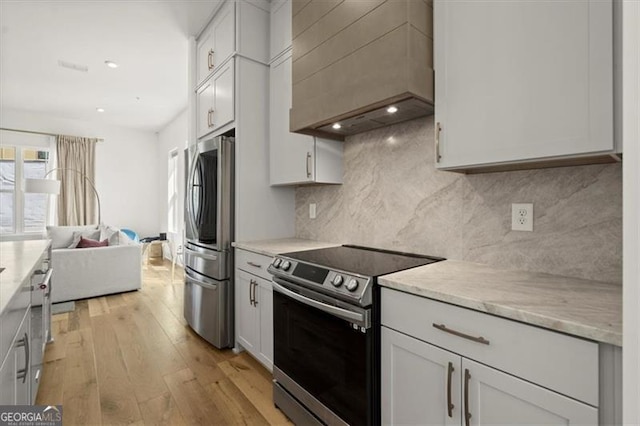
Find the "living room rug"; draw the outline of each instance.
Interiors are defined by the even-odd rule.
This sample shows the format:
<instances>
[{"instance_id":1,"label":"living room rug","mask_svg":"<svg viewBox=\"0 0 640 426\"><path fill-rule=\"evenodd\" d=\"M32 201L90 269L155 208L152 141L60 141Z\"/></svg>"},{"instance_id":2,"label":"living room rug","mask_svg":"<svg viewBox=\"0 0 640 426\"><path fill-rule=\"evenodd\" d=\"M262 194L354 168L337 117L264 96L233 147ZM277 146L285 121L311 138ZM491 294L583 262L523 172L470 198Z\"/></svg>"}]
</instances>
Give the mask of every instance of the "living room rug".
<instances>
[{"instance_id":1,"label":"living room rug","mask_svg":"<svg viewBox=\"0 0 640 426\"><path fill-rule=\"evenodd\" d=\"M64 302L52 304L51 312L55 315L56 314L68 312L76 310L75 309L75 303L74 301L70 301L68 302Z\"/></svg>"}]
</instances>

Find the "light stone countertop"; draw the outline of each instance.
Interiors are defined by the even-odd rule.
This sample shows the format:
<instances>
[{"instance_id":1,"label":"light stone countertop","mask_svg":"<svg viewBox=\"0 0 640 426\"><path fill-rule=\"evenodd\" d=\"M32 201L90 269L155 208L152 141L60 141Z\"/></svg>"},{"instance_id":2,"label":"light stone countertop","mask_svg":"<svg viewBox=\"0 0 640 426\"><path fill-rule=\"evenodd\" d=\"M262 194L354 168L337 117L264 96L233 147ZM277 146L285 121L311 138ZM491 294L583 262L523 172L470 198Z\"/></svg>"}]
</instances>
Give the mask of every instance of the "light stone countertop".
<instances>
[{"instance_id":1,"label":"light stone countertop","mask_svg":"<svg viewBox=\"0 0 640 426\"><path fill-rule=\"evenodd\" d=\"M330 243L304 239L296 238L285 238L283 239L275 239L258 241L244 242L236 242L232 243L232 246L238 248L269 256L273 256L284 253L339 246L342 244L334 243Z\"/></svg>"},{"instance_id":2,"label":"light stone countertop","mask_svg":"<svg viewBox=\"0 0 640 426\"><path fill-rule=\"evenodd\" d=\"M480 264L451 260L411 269L380 277L378 282L382 286L515 320L568 334L622 347L622 284L586 280L541 273L498 269Z\"/></svg>"},{"instance_id":3,"label":"light stone countertop","mask_svg":"<svg viewBox=\"0 0 640 426\"><path fill-rule=\"evenodd\" d=\"M25 241L16 241L0 242L0 267L6 268L0 274L0 315L9 303L16 292L21 286L31 275L38 265L38 261L50 244L50 240L29 240Z\"/></svg>"}]
</instances>

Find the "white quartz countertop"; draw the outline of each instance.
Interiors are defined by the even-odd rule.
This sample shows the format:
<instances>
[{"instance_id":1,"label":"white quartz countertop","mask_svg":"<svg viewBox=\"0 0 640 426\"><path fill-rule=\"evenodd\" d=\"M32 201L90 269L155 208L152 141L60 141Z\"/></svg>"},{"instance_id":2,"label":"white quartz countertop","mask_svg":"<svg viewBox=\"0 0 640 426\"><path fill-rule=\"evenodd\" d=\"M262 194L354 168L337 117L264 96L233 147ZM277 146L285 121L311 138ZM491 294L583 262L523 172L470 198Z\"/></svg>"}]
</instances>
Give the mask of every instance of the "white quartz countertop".
<instances>
[{"instance_id":1,"label":"white quartz countertop","mask_svg":"<svg viewBox=\"0 0 640 426\"><path fill-rule=\"evenodd\" d=\"M2 313L16 292L21 286L27 278L29 278L38 265L38 261L49 245L50 240L31 240L27 241L20 241L0 242L0 267L5 268L0 274L0 313Z\"/></svg>"},{"instance_id":2,"label":"white quartz countertop","mask_svg":"<svg viewBox=\"0 0 640 426\"><path fill-rule=\"evenodd\" d=\"M497 269L485 265L453 260L448 260L380 277L378 281L382 286L530 324L599 342L622 346L622 285L539 273Z\"/></svg>"},{"instance_id":3,"label":"white quartz countertop","mask_svg":"<svg viewBox=\"0 0 640 426\"><path fill-rule=\"evenodd\" d=\"M282 239L275 239L258 241L244 242L237 242L231 243L234 247L247 250L269 256L290 252L302 251L330 247L340 246L342 244L323 242L297 238L286 238Z\"/></svg>"}]
</instances>

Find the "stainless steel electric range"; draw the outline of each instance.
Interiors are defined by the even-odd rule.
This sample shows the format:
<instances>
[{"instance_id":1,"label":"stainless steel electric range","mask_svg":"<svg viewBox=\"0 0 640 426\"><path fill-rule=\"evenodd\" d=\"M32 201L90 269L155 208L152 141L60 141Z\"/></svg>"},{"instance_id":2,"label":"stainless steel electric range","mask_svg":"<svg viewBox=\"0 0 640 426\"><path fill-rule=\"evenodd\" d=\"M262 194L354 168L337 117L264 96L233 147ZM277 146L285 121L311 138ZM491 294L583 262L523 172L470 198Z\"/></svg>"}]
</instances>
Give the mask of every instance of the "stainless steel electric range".
<instances>
[{"instance_id":1,"label":"stainless steel electric range","mask_svg":"<svg viewBox=\"0 0 640 426\"><path fill-rule=\"evenodd\" d=\"M284 254L275 257L268 270L273 276L274 302L274 403L296 424L380 425L380 334L378 277L403 270L445 260L441 258L348 245Z\"/></svg>"}]
</instances>

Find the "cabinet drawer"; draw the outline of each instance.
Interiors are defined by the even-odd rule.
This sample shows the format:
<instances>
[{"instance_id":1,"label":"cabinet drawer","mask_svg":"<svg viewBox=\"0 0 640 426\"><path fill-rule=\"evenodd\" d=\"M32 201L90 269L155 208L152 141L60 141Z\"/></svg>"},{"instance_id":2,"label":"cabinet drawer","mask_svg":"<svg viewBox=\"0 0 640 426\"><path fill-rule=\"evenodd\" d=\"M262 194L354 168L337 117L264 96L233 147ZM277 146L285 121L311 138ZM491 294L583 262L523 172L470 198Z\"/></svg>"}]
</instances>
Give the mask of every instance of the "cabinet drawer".
<instances>
[{"instance_id":1,"label":"cabinet drawer","mask_svg":"<svg viewBox=\"0 0 640 426\"><path fill-rule=\"evenodd\" d=\"M382 324L388 327L532 382L598 407L598 378L599 364L597 343L577 338L510 320L389 289L383 288L381 294Z\"/></svg>"},{"instance_id":2,"label":"cabinet drawer","mask_svg":"<svg viewBox=\"0 0 640 426\"><path fill-rule=\"evenodd\" d=\"M261 277L271 282L271 275L267 271L268 266L272 261L272 257L252 252L240 249L236 249L236 256L235 263L237 268Z\"/></svg>"}]
</instances>

